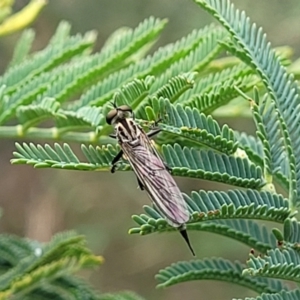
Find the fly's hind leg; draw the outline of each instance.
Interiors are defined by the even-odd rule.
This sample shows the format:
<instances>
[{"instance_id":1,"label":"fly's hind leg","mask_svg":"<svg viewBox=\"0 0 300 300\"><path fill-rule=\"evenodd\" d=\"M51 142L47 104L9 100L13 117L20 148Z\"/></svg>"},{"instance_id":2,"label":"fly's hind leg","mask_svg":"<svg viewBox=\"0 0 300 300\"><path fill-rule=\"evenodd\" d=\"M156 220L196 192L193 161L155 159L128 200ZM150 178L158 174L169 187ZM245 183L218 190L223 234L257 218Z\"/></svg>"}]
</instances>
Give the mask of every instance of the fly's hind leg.
<instances>
[{"instance_id":1,"label":"fly's hind leg","mask_svg":"<svg viewBox=\"0 0 300 300\"><path fill-rule=\"evenodd\" d=\"M140 189L140 190L144 190L144 186L138 177L137 176L138 185Z\"/></svg>"},{"instance_id":2,"label":"fly's hind leg","mask_svg":"<svg viewBox=\"0 0 300 300\"><path fill-rule=\"evenodd\" d=\"M172 168L170 167L164 162L164 165L168 172L171 173L172 172Z\"/></svg>"}]
</instances>

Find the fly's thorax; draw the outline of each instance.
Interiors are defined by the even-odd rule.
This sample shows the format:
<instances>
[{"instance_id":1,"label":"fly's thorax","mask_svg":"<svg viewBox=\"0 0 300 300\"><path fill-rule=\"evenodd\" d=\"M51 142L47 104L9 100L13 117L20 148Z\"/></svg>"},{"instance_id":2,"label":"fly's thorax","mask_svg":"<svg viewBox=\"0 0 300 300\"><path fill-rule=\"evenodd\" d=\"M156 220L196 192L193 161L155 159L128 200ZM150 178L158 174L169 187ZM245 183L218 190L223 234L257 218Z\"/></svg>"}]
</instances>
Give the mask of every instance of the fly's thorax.
<instances>
[{"instance_id":1,"label":"fly's thorax","mask_svg":"<svg viewBox=\"0 0 300 300\"><path fill-rule=\"evenodd\" d=\"M126 118L119 120L119 121L115 126L116 136L120 144L121 143L131 143L138 142L140 137L141 131L139 127L132 118Z\"/></svg>"}]
</instances>

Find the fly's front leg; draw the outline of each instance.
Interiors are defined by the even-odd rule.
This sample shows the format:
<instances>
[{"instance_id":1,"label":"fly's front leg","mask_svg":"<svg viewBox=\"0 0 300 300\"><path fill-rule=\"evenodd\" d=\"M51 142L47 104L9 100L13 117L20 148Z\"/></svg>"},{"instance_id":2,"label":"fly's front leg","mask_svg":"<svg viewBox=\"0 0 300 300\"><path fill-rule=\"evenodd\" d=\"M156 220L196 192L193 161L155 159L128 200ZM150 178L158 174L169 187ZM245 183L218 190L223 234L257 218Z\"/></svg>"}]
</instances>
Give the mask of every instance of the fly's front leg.
<instances>
[{"instance_id":1,"label":"fly's front leg","mask_svg":"<svg viewBox=\"0 0 300 300\"><path fill-rule=\"evenodd\" d=\"M147 134L148 137L150 138L154 136L160 132L162 130L160 128L156 127L154 128L152 128Z\"/></svg>"},{"instance_id":2,"label":"fly's front leg","mask_svg":"<svg viewBox=\"0 0 300 300\"><path fill-rule=\"evenodd\" d=\"M151 138L152 137L159 133L162 130L158 127L158 123L162 120L161 118L156 121L154 123L150 128L150 130L147 134L147 136Z\"/></svg>"},{"instance_id":3,"label":"fly's front leg","mask_svg":"<svg viewBox=\"0 0 300 300\"><path fill-rule=\"evenodd\" d=\"M156 121L155 122L151 129L147 134L148 137L150 138L154 136L160 132L161 130L162 129L158 127L158 123L162 120L161 118ZM170 174L172 170L172 168L168 166L165 162L163 162L165 167Z\"/></svg>"},{"instance_id":4,"label":"fly's front leg","mask_svg":"<svg viewBox=\"0 0 300 300\"><path fill-rule=\"evenodd\" d=\"M122 158L123 152L122 150L121 150L112 161L111 173L114 173L116 169L117 165L117 162Z\"/></svg>"},{"instance_id":5,"label":"fly's front leg","mask_svg":"<svg viewBox=\"0 0 300 300\"><path fill-rule=\"evenodd\" d=\"M123 151L121 150L112 161L111 173L114 173L116 169L117 165L117 163L121 158L123 154ZM138 177L137 178L138 184L140 189L143 190L144 190L144 186Z\"/></svg>"}]
</instances>

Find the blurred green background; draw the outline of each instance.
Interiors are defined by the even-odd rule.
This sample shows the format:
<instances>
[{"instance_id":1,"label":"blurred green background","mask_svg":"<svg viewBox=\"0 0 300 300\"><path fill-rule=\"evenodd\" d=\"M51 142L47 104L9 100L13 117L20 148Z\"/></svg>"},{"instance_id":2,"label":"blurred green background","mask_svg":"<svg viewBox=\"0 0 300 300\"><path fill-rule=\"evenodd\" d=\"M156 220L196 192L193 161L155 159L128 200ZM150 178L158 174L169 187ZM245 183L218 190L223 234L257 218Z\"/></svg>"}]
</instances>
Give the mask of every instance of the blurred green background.
<instances>
[{"instance_id":1,"label":"blurred green background","mask_svg":"<svg viewBox=\"0 0 300 300\"><path fill-rule=\"evenodd\" d=\"M122 290L133 290L148 299L163 299L167 300L192 299L202 300L207 299L222 300L236 297L255 296L253 292L239 287L217 282L192 282L179 285L163 290L156 290L154 276L159 269L179 260L188 260L192 258L186 245L178 233L160 234L145 236L128 236L127 231L133 224L130 215L141 213L143 204L150 204L146 194L138 190L135 175L131 172L118 172L114 174L98 172L82 172L55 170L36 170L29 166L11 166L10 161L14 147L14 141L0 140L0 205L3 209L4 215L1 220L1 232L12 233L41 241L48 241L54 233L64 230L73 229L86 235L89 245L96 254L105 256L105 264L95 271L82 274L100 291L111 292ZM33 48L36 50L43 48L53 33L60 20L68 20L72 25L72 33L83 32L95 29L98 33L98 39L96 50L100 49L107 37L115 30L122 26L133 27L150 15L169 19L169 24L155 47L171 42L187 34L194 28L200 28L211 22L212 18L191 1L183 0L147 0L50 0L48 4L32 27L36 30L37 38ZM300 0L276 0L254 1L249 0L239 1L235 0L236 6L245 10L252 20L262 26L274 46L289 45L295 49L295 57L300 56ZM198 257L220 256L233 260L247 261L249 249L239 243L212 234L190 232L190 238ZM12 54L12 50L19 34L0 38L0 66L2 73ZM202 189L219 189L224 187L203 181L175 178L183 192ZM229 123L232 127L254 133L254 129L251 120L224 120L220 123ZM16 1L15 7L17 11L29 1Z\"/></svg>"}]
</instances>

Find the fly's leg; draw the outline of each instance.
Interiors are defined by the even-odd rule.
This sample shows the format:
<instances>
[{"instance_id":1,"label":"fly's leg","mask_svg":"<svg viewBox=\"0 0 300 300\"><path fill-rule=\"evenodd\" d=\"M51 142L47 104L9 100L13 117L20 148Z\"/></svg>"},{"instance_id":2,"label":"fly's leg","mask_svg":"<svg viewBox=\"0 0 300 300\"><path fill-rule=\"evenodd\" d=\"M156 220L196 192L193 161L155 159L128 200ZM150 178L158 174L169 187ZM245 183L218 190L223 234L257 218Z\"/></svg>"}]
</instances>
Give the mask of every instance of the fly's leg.
<instances>
[{"instance_id":1,"label":"fly's leg","mask_svg":"<svg viewBox=\"0 0 300 300\"><path fill-rule=\"evenodd\" d=\"M123 151L121 150L112 161L111 173L114 173L115 172L117 167L117 163L121 158L123 154ZM138 184L140 189L143 190L144 190L144 186L138 177L137 178Z\"/></svg>"},{"instance_id":2,"label":"fly's leg","mask_svg":"<svg viewBox=\"0 0 300 300\"><path fill-rule=\"evenodd\" d=\"M160 117L159 119L155 121L153 125L150 127L150 131L147 134L148 137L152 137L159 133L162 130L158 127L158 123L163 120Z\"/></svg>"},{"instance_id":3,"label":"fly's leg","mask_svg":"<svg viewBox=\"0 0 300 300\"><path fill-rule=\"evenodd\" d=\"M172 168L168 166L165 162L163 162L165 167L170 174L172 172Z\"/></svg>"},{"instance_id":4,"label":"fly's leg","mask_svg":"<svg viewBox=\"0 0 300 300\"><path fill-rule=\"evenodd\" d=\"M121 150L112 161L111 173L114 173L116 170L117 166L117 162L122 158L123 152L122 150ZM116 138L116 134L110 134L109 136L112 138Z\"/></svg>"},{"instance_id":5,"label":"fly's leg","mask_svg":"<svg viewBox=\"0 0 300 300\"><path fill-rule=\"evenodd\" d=\"M153 127L147 134L148 137L150 138L154 136L160 132L161 130L161 129L157 127Z\"/></svg>"},{"instance_id":6,"label":"fly's leg","mask_svg":"<svg viewBox=\"0 0 300 300\"><path fill-rule=\"evenodd\" d=\"M137 178L137 179L140 190L144 190L144 186L138 177Z\"/></svg>"},{"instance_id":7,"label":"fly's leg","mask_svg":"<svg viewBox=\"0 0 300 300\"><path fill-rule=\"evenodd\" d=\"M122 157L123 153L122 149L114 158L112 161L111 173L114 173L117 167L117 163Z\"/></svg>"},{"instance_id":8,"label":"fly's leg","mask_svg":"<svg viewBox=\"0 0 300 300\"><path fill-rule=\"evenodd\" d=\"M162 130L158 127L158 123L163 120L160 117L158 120L154 122L153 126L151 126L151 130L147 133L147 136L150 138L154 136L160 132ZM170 174L172 170L172 168L168 166L165 162L163 162L165 167Z\"/></svg>"}]
</instances>

